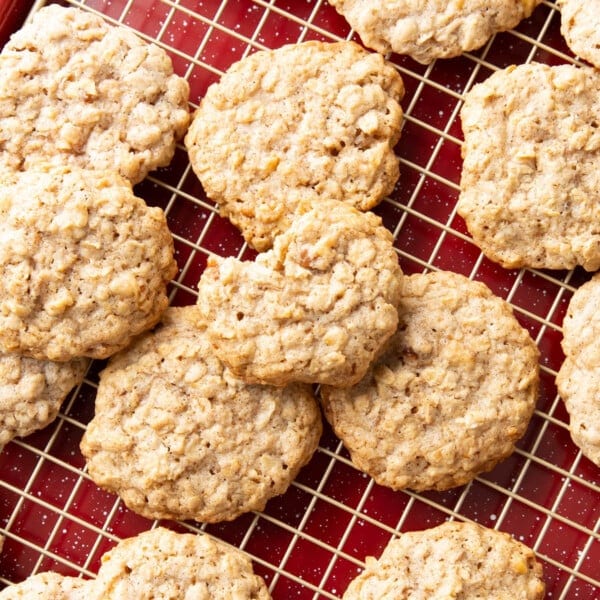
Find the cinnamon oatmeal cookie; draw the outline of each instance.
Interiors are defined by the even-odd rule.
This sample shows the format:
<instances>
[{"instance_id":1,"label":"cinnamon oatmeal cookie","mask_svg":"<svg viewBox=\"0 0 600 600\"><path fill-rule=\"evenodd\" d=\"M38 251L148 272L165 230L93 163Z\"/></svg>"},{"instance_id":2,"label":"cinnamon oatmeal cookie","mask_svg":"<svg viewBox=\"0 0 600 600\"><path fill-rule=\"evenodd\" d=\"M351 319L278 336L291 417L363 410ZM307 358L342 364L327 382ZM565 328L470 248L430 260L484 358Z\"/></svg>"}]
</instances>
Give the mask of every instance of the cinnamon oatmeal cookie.
<instances>
[{"instance_id":1,"label":"cinnamon oatmeal cookie","mask_svg":"<svg viewBox=\"0 0 600 600\"><path fill-rule=\"evenodd\" d=\"M384 2L373 2L369 0L330 0L330 4L343 15L360 36L365 45L384 54L391 52L409 55L420 63L427 64L438 58L448 58L482 47L495 33L513 28L522 20L529 17L541 0L449 0L388 0Z\"/></svg>"},{"instance_id":2,"label":"cinnamon oatmeal cookie","mask_svg":"<svg viewBox=\"0 0 600 600\"><path fill-rule=\"evenodd\" d=\"M427 530L403 533L391 540L379 559L367 557L365 570L351 583L342 600L445 600L457 597L466 600L486 599L503 600L540 600L544 597L545 587L542 577L542 566L531 549L514 539L508 534L471 523L448 522Z\"/></svg>"},{"instance_id":3,"label":"cinnamon oatmeal cookie","mask_svg":"<svg viewBox=\"0 0 600 600\"><path fill-rule=\"evenodd\" d=\"M189 90L187 81L173 74L172 62L165 51L153 44L148 44L127 28L110 26L100 17L79 9L50 4L36 12L30 22L13 35L0 54L0 167L26 169L39 162L52 162L58 165L67 164L90 168L115 170L133 183L141 181L149 171L169 163L174 153L176 140L185 134L190 119L187 105Z\"/></svg>"},{"instance_id":4,"label":"cinnamon oatmeal cookie","mask_svg":"<svg viewBox=\"0 0 600 600\"><path fill-rule=\"evenodd\" d=\"M258 256L254 262L243 262L233 258L210 258L199 283L198 305L207 324L208 335L218 356L244 381L282 385L292 381L338 385L351 385L363 376L371 361L394 331L398 321L397 308L402 274L392 243L392 234L381 225L381 219L372 213L363 213L339 201L324 201L295 219L289 230L276 238L273 249Z\"/></svg>"},{"instance_id":5,"label":"cinnamon oatmeal cookie","mask_svg":"<svg viewBox=\"0 0 600 600\"><path fill-rule=\"evenodd\" d=\"M274 237L288 228L301 201L318 203L324 199L342 200L362 210L370 209L392 190L399 175L398 159L392 150L400 136L402 113L399 103L404 93L403 83L397 71L380 56L368 52L352 42L328 43L311 41L253 54L233 65L217 84L210 87L195 114L185 141L193 168L209 197L218 203L220 212L239 228L250 245L261 251L271 247Z\"/></svg>"},{"instance_id":6,"label":"cinnamon oatmeal cookie","mask_svg":"<svg viewBox=\"0 0 600 600\"><path fill-rule=\"evenodd\" d=\"M507 303L496 296L483 284L448 271L406 276L399 310L400 322L397 332L388 343L386 350L356 386L337 389L322 385L321 392L325 416L349 451L354 464L381 484L395 489L442 490L466 483L482 472L487 471L513 452L517 440L524 434L535 407L538 388L538 350L527 331L520 326Z\"/></svg>"},{"instance_id":7,"label":"cinnamon oatmeal cookie","mask_svg":"<svg viewBox=\"0 0 600 600\"><path fill-rule=\"evenodd\" d=\"M270 595L262 578L254 574L250 559L240 551L205 534L177 533L160 527L122 541L102 557L102 564L96 580L90 588L92 600L121 599L154 600L182 599L239 600L270 600Z\"/></svg>"},{"instance_id":8,"label":"cinnamon oatmeal cookie","mask_svg":"<svg viewBox=\"0 0 600 600\"><path fill-rule=\"evenodd\" d=\"M130 183L115 173L77 168L48 166L0 175L0 352L19 353L33 358L63 361L82 356L104 358L127 345L133 336L153 326L167 306L166 285L177 269L173 256L173 241L162 209L147 207L143 200L134 195Z\"/></svg>"},{"instance_id":9,"label":"cinnamon oatmeal cookie","mask_svg":"<svg viewBox=\"0 0 600 600\"><path fill-rule=\"evenodd\" d=\"M570 65L551 66L533 63L507 68L494 74L467 93L461 113L464 136L461 192L457 207L476 243L489 258L508 268L522 267L569 269L579 265L591 272L600 268L600 201L600 73L591 68L581 68Z\"/></svg>"},{"instance_id":10,"label":"cinnamon oatmeal cookie","mask_svg":"<svg viewBox=\"0 0 600 600\"><path fill-rule=\"evenodd\" d=\"M23 437L46 426L55 419L62 403L70 390L82 382L89 360L81 358L61 363L28 358L12 354L0 355L0 450L15 437Z\"/></svg>"},{"instance_id":11,"label":"cinnamon oatmeal cookie","mask_svg":"<svg viewBox=\"0 0 600 600\"><path fill-rule=\"evenodd\" d=\"M561 12L561 32L573 53L594 65L595 67L600 68L600 16L597 3L589 0L556 0Z\"/></svg>"},{"instance_id":12,"label":"cinnamon oatmeal cookie","mask_svg":"<svg viewBox=\"0 0 600 600\"><path fill-rule=\"evenodd\" d=\"M87 460L89 474L99 486L119 494L129 508L149 518L193 519L206 522L229 520L251 510L262 510L268 499L284 492L302 467L316 450L321 431L321 415L310 386L295 384L282 388L245 384L234 377L214 355L203 328L197 324L196 307L168 308L159 327L139 338L126 350L112 358L101 375L96 402L96 412L81 442L81 449Z\"/></svg>"},{"instance_id":13,"label":"cinnamon oatmeal cookie","mask_svg":"<svg viewBox=\"0 0 600 600\"><path fill-rule=\"evenodd\" d=\"M570 417L569 429L574 442L591 461L600 467L600 348L598 341L600 334L600 275L595 275L592 279L577 289L571 298L563 324L563 335L562 346L566 357L558 373L556 381L559 393L563 400Z\"/></svg>"}]
</instances>

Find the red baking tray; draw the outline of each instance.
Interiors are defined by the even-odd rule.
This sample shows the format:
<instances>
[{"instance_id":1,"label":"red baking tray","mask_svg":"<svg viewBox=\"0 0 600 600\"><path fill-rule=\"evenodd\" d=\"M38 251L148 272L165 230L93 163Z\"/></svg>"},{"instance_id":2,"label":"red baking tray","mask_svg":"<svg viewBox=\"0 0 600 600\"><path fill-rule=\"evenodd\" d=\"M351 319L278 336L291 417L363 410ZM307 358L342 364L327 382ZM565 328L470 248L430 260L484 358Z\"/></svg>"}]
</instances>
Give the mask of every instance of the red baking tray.
<instances>
[{"instance_id":1,"label":"red baking tray","mask_svg":"<svg viewBox=\"0 0 600 600\"><path fill-rule=\"evenodd\" d=\"M505 270L484 258L472 242L455 210L461 165L461 130L458 116L463 94L498 68L534 60L554 64L574 61L559 32L560 16L554 2L544 1L517 30L497 35L481 51L424 66L397 55L389 57L403 76L407 91L403 104L406 114L402 138L397 147L403 174L392 195L375 209L393 233L402 268L408 273L434 269L452 270L484 282L513 305L518 319L530 332L542 351L541 393L535 415L516 452L493 471L460 488L442 493L395 492L379 486L352 466L343 445L326 429L316 454L284 496L271 500L263 513L251 513L229 523L208 526L198 523L168 523L179 530L205 531L246 551L253 558L256 571L265 578L275 599L339 598L368 555L378 556L394 533L431 527L448 519L471 520L509 533L535 549L544 565L548 599L600 599L600 470L582 456L569 437L566 412L553 381L563 358L560 346L562 317L574 289L589 277L582 272ZM0 530L7 538L0 560L0 584L19 581L36 572L52 569L67 574L91 577L97 571L100 555L121 539L155 525L127 510L115 496L98 489L88 478L78 444L93 413L97 375L103 363L94 363L82 386L68 397L56 422L44 430L8 445L0 455ZM130 27L169 52L177 72L190 81L192 107L231 63L257 50L305 40L358 39L339 15L324 0L89 0L66 3L103 14L109 22ZM175 241L180 271L171 286L170 301L177 306L195 302L197 282L210 253L250 259L254 256L235 228L217 214L191 170L184 149L180 146L171 167L155 172L136 188L139 195L165 210ZM26 14L25 1L5 1L1 21L5 37Z\"/></svg>"}]
</instances>

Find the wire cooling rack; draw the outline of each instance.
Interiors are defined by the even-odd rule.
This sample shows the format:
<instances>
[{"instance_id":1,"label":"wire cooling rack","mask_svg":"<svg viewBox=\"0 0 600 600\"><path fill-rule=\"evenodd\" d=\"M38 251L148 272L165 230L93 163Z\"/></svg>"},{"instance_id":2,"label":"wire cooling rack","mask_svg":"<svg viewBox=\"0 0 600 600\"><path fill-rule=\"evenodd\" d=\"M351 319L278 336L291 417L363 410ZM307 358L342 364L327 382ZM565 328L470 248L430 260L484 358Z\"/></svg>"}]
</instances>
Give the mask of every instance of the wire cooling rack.
<instances>
[{"instance_id":1,"label":"wire cooling rack","mask_svg":"<svg viewBox=\"0 0 600 600\"><path fill-rule=\"evenodd\" d=\"M229 523L208 526L197 523L168 523L180 531L205 531L246 551L253 559L256 571L264 577L275 599L339 598L368 555L378 556L395 532L428 528L451 518L470 520L508 532L535 549L544 566L548 598L600 598L600 472L571 442L567 428L568 417L553 382L561 361L561 322L573 290L589 277L582 272L505 270L485 259L471 241L455 209L461 165L461 133L458 115L464 93L498 68L534 60L551 64L574 62L559 32L560 15L553 2L544 1L517 30L497 35L478 52L423 67L406 57L390 56L405 81L405 124L397 149L403 173L392 195L375 210L394 234L400 262L406 273L437 269L452 270L484 282L513 305L517 318L530 332L541 350L541 393L535 415L516 452L493 471L460 488L441 493L394 492L376 484L353 468L342 445L327 429L316 454L285 495L271 500L263 513L250 513ZM120 540L156 525L130 512L114 495L99 490L88 478L78 444L94 409L95 390L102 363L94 363L83 384L69 396L53 426L8 445L0 455L0 532L7 537L0 561L0 584L19 581L33 573L50 569L71 575L94 576L102 554ZM156 42L171 55L176 72L189 80L193 107L230 64L254 51L312 39L326 40L357 39L346 23L324 0L90 0L62 2L103 14L110 23L131 27L147 40ZM195 302L197 282L210 253L250 259L254 256L234 227L218 216L189 166L184 148L179 146L171 167L155 172L136 188L139 195L165 210L174 237L180 271L169 292L172 304L183 305Z\"/></svg>"}]
</instances>

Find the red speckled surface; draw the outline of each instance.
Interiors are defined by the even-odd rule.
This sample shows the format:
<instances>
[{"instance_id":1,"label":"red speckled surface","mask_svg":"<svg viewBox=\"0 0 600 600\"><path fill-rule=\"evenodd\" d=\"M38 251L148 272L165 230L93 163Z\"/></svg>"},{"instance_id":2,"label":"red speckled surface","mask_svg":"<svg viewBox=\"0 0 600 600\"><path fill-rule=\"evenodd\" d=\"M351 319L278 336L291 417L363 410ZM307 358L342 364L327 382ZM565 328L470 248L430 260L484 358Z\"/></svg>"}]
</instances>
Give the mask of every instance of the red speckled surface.
<instances>
[{"instance_id":1,"label":"red speckled surface","mask_svg":"<svg viewBox=\"0 0 600 600\"><path fill-rule=\"evenodd\" d=\"M469 485L442 493L411 494L382 488L354 469L339 441L326 429L317 453L284 496L271 500L263 514L248 514L230 523L206 526L197 523L167 524L183 531L202 529L249 552L257 570L265 578L275 599L339 598L368 555L379 555L394 532L428 528L449 518L468 519L508 532L537 551L544 566L548 598L600 599L600 470L579 453L567 433L568 418L553 381L562 360L560 326L573 289L590 277L582 272L507 271L485 259L471 241L462 220L454 213L461 167L459 111L463 94L495 69L533 59L554 65L573 60L559 32L559 14L553 2L545 2L514 32L503 33L478 52L424 67L403 56L389 57L399 68L407 89L403 104L407 117L397 149L403 174L392 196L375 209L395 236L400 263L407 274L430 268L452 270L487 283L496 294L510 301L520 322L529 330L542 351L542 385L537 411L515 455ZM0 530L7 536L0 562L0 582L20 581L33 572L52 569L63 573L93 576L101 555L119 539L147 529L153 524L129 511L112 495L101 491L87 478L78 445L87 422L92 418L97 374L103 364L94 364L83 385L68 398L57 421L45 430L8 445L0 455ZM168 49L177 72L189 80L193 106L228 65L257 49L312 39L328 40L352 37L348 25L327 3L313 0L153 0L91 0L71 3L104 13L108 19L131 27ZM209 253L254 258L235 228L218 216L189 167L185 151L180 147L171 166L155 173L136 188L139 195L165 210L175 239L180 272L170 289L173 305L194 303L196 285ZM0 19L3 35L15 28L27 2L7 2L10 19Z\"/></svg>"}]
</instances>

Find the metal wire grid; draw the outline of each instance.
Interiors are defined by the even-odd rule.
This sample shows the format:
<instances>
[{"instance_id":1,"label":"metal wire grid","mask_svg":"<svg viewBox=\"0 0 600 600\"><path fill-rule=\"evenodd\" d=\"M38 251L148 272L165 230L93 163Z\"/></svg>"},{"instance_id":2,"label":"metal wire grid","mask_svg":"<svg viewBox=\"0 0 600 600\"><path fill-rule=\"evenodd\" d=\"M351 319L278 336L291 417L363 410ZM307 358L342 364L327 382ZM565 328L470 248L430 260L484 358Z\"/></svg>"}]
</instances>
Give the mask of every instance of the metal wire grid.
<instances>
[{"instance_id":1,"label":"metal wire grid","mask_svg":"<svg viewBox=\"0 0 600 600\"><path fill-rule=\"evenodd\" d=\"M513 305L517 317L530 331L542 351L542 381L540 401L530 427L515 453L497 468L464 487L442 493L391 492L356 471L339 441L327 430L316 455L283 497L272 500L264 513L246 515L233 522L208 526L195 523L169 524L183 530L206 531L248 552L276 598L339 598L367 555L378 555L395 532L429 527L449 518L474 521L509 532L535 549L544 564L548 598L600 598L600 472L572 446L566 424L568 419L553 383L560 362L560 324L572 291L588 277L580 272L506 271L486 260L472 243L455 209L460 171L461 136L458 115L464 93L492 72L513 62L574 62L558 34L559 14L553 2L544 2L519 29L496 36L479 52L424 67L402 57L391 57L405 80L405 125L398 149L403 173L395 192L376 209L394 234L401 264L407 273L432 269L449 269L483 281ZM0 563L0 582L8 583L45 569L92 577L99 565L99 556L119 539L156 525L131 513L112 495L101 491L89 480L77 445L91 415L100 364L94 364L82 385L70 395L55 423L41 432L9 444L0 456L0 525L7 542ZM103 14L109 22L134 27L146 40L156 42L171 54L178 73L189 79L195 104L211 82L216 81L229 64L255 50L311 39L353 39L353 33L324 1L234 0L196 2L189 0L126 1L74 0L65 3ZM170 290L172 304L189 304L195 300L197 280L209 254L235 255L245 259L253 256L235 229L217 215L190 169L183 147L179 146L173 165L152 175L138 187L138 193L150 203L163 206L174 234L180 271ZM46 3L38 0L33 11Z\"/></svg>"}]
</instances>

